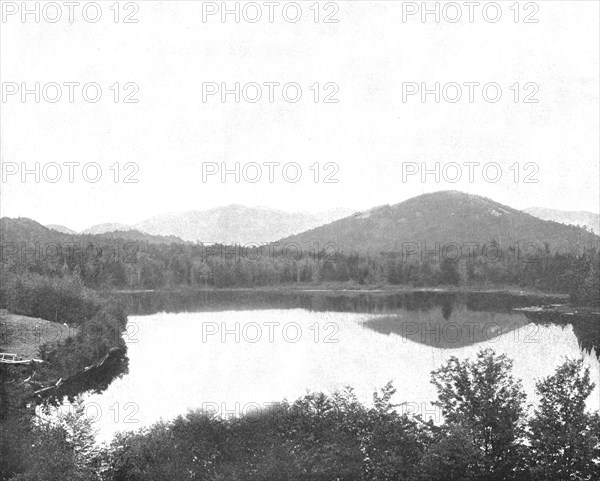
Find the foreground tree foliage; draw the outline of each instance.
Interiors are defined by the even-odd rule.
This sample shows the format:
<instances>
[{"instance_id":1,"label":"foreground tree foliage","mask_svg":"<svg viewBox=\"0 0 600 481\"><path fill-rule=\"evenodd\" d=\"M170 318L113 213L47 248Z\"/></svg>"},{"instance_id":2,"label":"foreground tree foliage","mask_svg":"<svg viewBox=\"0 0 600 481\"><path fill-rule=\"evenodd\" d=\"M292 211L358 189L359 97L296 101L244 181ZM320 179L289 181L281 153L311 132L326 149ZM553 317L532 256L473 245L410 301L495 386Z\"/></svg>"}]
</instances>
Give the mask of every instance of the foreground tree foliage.
<instances>
[{"instance_id":1,"label":"foreground tree foliage","mask_svg":"<svg viewBox=\"0 0 600 481\"><path fill-rule=\"evenodd\" d=\"M550 479L559 481L575 479L587 480L600 479L600 465L597 461L600 457L600 419L597 412L593 413L586 412L586 400L595 387L590 378L589 368L584 368L582 360L569 360L557 369L556 373L537 383L536 390L540 397L540 402L529 424L531 449L530 460L534 480L545 480Z\"/></svg>"},{"instance_id":2,"label":"foreground tree foliage","mask_svg":"<svg viewBox=\"0 0 600 481\"><path fill-rule=\"evenodd\" d=\"M473 441L472 432L460 425L444 425L434 436L421 461L421 468L423 475L423 479L434 481L456 480L471 481L480 479L480 467L483 463L481 452Z\"/></svg>"},{"instance_id":3,"label":"foreground tree foliage","mask_svg":"<svg viewBox=\"0 0 600 481\"><path fill-rule=\"evenodd\" d=\"M82 402L77 401L70 412L61 414L53 423L38 419L33 420L31 429L25 438L27 448L24 453L24 459L25 471L11 478L11 481L98 481L102 479L99 474L101 458L94 442L94 436L90 419L85 414Z\"/></svg>"},{"instance_id":4,"label":"foreground tree foliage","mask_svg":"<svg viewBox=\"0 0 600 481\"><path fill-rule=\"evenodd\" d=\"M474 451L473 458L477 463L469 467L476 479L500 480L512 478L523 453L521 443L524 432L524 405L526 396L519 381L515 381L511 375L512 361L503 355L497 356L490 349L478 352L476 360L461 361L455 357L451 357L447 365L432 373L432 382L437 387L439 400L435 404L440 407L445 418L451 438L462 437L467 441L467 453Z\"/></svg>"},{"instance_id":5,"label":"foreground tree foliage","mask_svg":"<svg viewBox=\"0 0 600 481\"><path fill-rule=\"evenodd\" d=\"M94 447L89 422L82 418L77 403L72 414L58 422L45 425L34 422L22 444L28 446L21 472L8 479L15 481L79 480L84 481L184 481L191 480L230 481L245 480L268 481L405 481L564 480L589 481L598 479L600 462L600 424L598 414L586 411L584 403L594 388L589 371L580 360L567 360L549 377L538 382L539 404L528 417L521 383L511 376L512 360L489 349L480 351L473 361L450 358L447 364L432 373L432 380L438 390L438 405L443 412L444 422L440 425L401 412L392 400L399 395L390 383L374 394L372 403L368 406L358 401L351 388L333 394L309 393L293 402L284 402L242 416L224 419L211 413L198 411L134 432L121 433L99 451Z\"/></svg>"}]
</instances>

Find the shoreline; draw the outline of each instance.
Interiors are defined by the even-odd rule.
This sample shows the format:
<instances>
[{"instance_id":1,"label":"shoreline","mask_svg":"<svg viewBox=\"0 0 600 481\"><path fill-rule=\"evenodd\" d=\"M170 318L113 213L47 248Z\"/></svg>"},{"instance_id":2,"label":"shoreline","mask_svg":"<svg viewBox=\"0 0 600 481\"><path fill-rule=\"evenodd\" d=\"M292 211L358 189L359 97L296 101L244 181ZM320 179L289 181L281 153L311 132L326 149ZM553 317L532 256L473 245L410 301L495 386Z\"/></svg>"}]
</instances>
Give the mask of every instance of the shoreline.
<instances>
[{"instance_id":1,"label":"shoreline","mask_svg":"<svg viewBox=\"0 0 600 481\"><path fill-rule=\"evenodd\" d=\"M479 287L471 286L447 287L419 287L397 286L383 286L361 287L338 285L309 286L301 287L290 285L279 286L239 287L210 288L194 289L190 288L158 289L143 290L135 289L122 289L96 290L101 295L123 294L181 294L231 292L247 292L318 293L353 294L393 294L420 293L495 294L504 294L534 297L542 299L554 299L569 303L569 294L554 293L511 287L489 287L485 286Z\"/></svg>"}]
</instances>

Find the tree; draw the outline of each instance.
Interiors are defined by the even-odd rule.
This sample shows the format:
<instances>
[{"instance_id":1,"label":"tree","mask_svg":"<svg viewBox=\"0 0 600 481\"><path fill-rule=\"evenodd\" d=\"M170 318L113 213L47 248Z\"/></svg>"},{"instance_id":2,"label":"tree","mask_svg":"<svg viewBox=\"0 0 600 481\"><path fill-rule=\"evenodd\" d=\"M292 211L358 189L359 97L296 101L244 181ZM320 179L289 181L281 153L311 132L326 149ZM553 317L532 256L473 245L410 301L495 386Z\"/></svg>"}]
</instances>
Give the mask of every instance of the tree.
<instances>
[{"instance_id":1,"label":"tree","mask_svg":"<svg viewBox=\"0 0 600 481\"><path fill-rule=\"evenodd\" d=\"M567 360L556 371L554 375L548 377L536 383L536 391L540 398L539 406L529 424L531 463L534 479L539 480L584 480L600 479L600 425L597 411L594 415L586 412L586 400L595 387L590 378L589 368L583 368L583 360Z\"/></svg>"},{"instance_id":2,"label":"tree","mask_svg":"<svg viewBox=\"0 0 600 481\"><path fill-rule=\"evenodd\" d=\"M131 431L117 434L105 454L107 460L106 479L113 481L141 481L186 480L191 479L191 473L193 453L182 450L177 444L183 440L175 439L171 432L171 425L160 421L149 429L140 430L136 432ZM199 479L208 479L202 475Z\"/></svg>"},{"instance_id":3,"label":"tree","mask_svg":"<svg viewBox=\"0 0 600 481\"><path fill-rule=\"evenodd\" d=\"M73 410L66 414L59 414L57 419L50 422L35 420L28 438L29 448L25 453L25 471L12 477L10 481L62 481L66 480L75 481L100 481L99 466L100 459L98 451L94 445L94 436L90 419L86 416L82 401L79 398L73 406Z\"/></svg>"},{"instance_id":4,"label":"tree","mask_svg":"<svg viewBox=\"0 0 600 481\"><path fill-rule=\"evenodd\" d=\"M434 404L440 407L448 425L469 435L473 446L477 449L481 463L472 469L481 479L492 480L515 479L514 469L517 465L523 449L521 442L524 431L524 406L525 396L520 381L515 381L511 374L512 361L504 355L497 356L493 350L486 349L479 352L475 361L466 360L462 361L453 356L449 360L446 366L432 372L432 382L438 390L438 400Z\"/></svg>"},{"instance_id":5,"label":"tree","mask_svg":"<svg viewBox=\"0 0 600 481\"><path fill-rule=\"evenodd\" d=\"M441 284L452 285L458 285L460 281L460 275L458 270L458 266L456 261L448 258L444 258L441 264L440 269L440 280Z\"/></svg>"},{"instance_id":6,"label":"tree","mask_svg":"<svg viewBox=\"0 0 600 481\"><path fill-rule=\"evenodd\" d=\"M600 252L597 253L593 250L585 255L584 256L586 261L587 275L572 286L571 299L575 303L594 306L600 306Z\"/></svg>"},{"instance_id":7,"label":"tree","mask_svg":"<svg viewBox=\"0 0 600 481\"><path fill-rule=\"evenodd\" d=\"M422 459L422 471L426 479L432 481L439 481L454 480L469 481L477 479L476 467L482 464L481 454L474 445L469 430L459 425L455 424L441 427L434 440L429 447Z\"/></svg>"},{"instance_id":8,"label":"tree","mask_svg":"<svg viewBox=\"0 0 600 481\"><path fill-rule=\"evenodd\" d=\"M374 392L373 397L373 407L366 412L366 432L362 437L364 471L361 480L369 479L374 481L411 480L417 479L419 463L425 449L426 435L420 425L421 421L405 413L401 414L395 409L400 405L392 403L392 398L397 391L389 381L381 390L381 394Z\"/></svg>"}]
</instances>

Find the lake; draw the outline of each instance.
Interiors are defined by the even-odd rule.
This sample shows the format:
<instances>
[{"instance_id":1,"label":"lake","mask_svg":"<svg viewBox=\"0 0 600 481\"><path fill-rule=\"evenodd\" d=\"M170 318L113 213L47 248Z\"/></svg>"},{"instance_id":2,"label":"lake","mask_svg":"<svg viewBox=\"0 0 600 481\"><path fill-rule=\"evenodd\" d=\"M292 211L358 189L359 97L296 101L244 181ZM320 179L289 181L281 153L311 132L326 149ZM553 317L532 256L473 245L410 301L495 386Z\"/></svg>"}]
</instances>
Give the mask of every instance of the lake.
<instances>
[{"instance_id":1,"label":"lake","mask_svg":"<svg viewBox=\"0 0 600 481\"><path fill-rule=\"evenodd\" d=\"M514 309L550 302L529 297L504 294L423 292L402 293L214 291L181 294L149 293L120 295L128 306L129 320L125 336L128 344L129 372L114 381L101 393L86 396L88 415L94 418L99 440L109 440L116 431L141 428L162 419L169 420L192 409L204 409L220 415L239 415L284 399L293 400L309 390L330 393L351 385L361 401L370 403L373 392L392 380L397 390L395 401L403 404L400 409L438 420L442 415L428 403L436 399L436 392L430 381L430 372L439 367L451 356L473 358L480 349L489 347L514 359L514 376L521 379L530 403L535 400L534 381L552 373L565 357L584 357L594 379L600 379L598 319L593 317L538 314ZM589 401L589 408L598 409L600 395L597 387Z\"/></svg>"}]
</instances>

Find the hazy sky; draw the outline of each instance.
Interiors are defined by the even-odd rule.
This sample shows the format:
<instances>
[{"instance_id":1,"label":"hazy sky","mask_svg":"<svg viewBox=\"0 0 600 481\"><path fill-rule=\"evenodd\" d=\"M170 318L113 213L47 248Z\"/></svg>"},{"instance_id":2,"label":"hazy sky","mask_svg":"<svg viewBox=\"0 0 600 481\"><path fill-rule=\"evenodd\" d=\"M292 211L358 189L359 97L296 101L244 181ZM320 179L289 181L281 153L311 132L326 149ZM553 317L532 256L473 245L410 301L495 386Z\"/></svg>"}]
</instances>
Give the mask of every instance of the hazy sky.
<instances>
[{"instance_id":1,"label":"hazy sky","mask_svg":"<svg viewBox=\"0 0 600 481\"><path fill-rule=\"evenodd\" d=\"M44 223L59 223L78 230L100 222L135 222L162 212L208 208L233 203L267 206L292 211L318 211L340 206L358 210L386 203L396 203L425 192L452 188L486 196L517 208L536 207L599 211L599 3L594 1L554 1L522 2L517 23L512 2L500 2L502 17L495 23L484 20L481 1L470 23L468 6L458 1L463 17L454 24L457 8L440 5L439 23L432 14L422 22L419 14L402 17L422 2L321 2L316 23L314 1L300 2L302 17L295 23L289 22L298 16L294 5L285 2L273 7L273 22L269 22L269 7L262 1L240 10L239 24L231 13L223 24L219 13L203 17L222 3L182 1L120 3L119 22L114 23L113 1L99 2L103 16L95 23L85 20L81 7L74 8L72 24L62 1L62 18L52 24L58 9L41 3L39 24L32 13L21 22L21 12L10 15L22 2L3 2L0 66L3 96L1 105L2 216L27 216ZM403 178L403 170L434 166L456 162L463 175L457 183L416 174ZM237 162L247 175L236 184L233 174L203 177L203 171L223 164L233 170ZM220 93L202 98L213 86L232 88L240 82L240 103L230 93L222 103ZM98 83L103 93L95 104L82 98L81 84ZM440 82L440 103L432 92L422 103L420 93L402 97L423 83L431 89ZM102 176L96 184L83 179L82 167L88 163L87 178L96 176L93 162L101 168ZM40 103L33 93L21 98L22 82L28 90L40 82ZM284 180L282 166L289 164L285 173L291 180L297 174L293 163L301 167L303 176L295 183ZM501 168L499 182L484 181L482 166L489 164L488 179L497 177L495 163ZM31 173L22 182L22 166L34 170L40 164L39 183ZM293 104L296 88L289 85L283 98L282 84L299 84L303 96ZM71 104L67 82L79 82ZM265 82L278 82L271 101ZM257 172L251 161L262 167L262 179L251 184ZM480 82L473 89L473 103L469 102L468 82ZM124 176L133 171L138 183L124 183ZM456 176L456 165L445 169L449 181ZM462 88L462 98L453 104L457 91L454 82ZM54 82L61 87L62 99L52 103L57 94ZM85 11L91 21L96 14L93 5ZM261 87L262 98L253 104L257 91L255 83ZM485 11L489 20L497 15L492 6ZM63 175L52 184L58 165ZM86 91L90 100L96 95L93 86ZM138 103L122 102L129 93ZM138 23L122 23L128 14ZM338 183L324 183L327 173ZM495 104L496 86L503 92ZM69 182L69 162L73 171L73 182ZM121 175L115 183L116 162ZM481 87L489 84L485 100ZM262 18L253 24L258 9ZM328 16L338 23L323 23ZM469 162L474 173L469 181Z\"/></svg>"}]
</instances>

